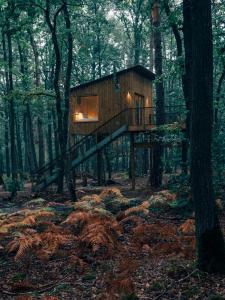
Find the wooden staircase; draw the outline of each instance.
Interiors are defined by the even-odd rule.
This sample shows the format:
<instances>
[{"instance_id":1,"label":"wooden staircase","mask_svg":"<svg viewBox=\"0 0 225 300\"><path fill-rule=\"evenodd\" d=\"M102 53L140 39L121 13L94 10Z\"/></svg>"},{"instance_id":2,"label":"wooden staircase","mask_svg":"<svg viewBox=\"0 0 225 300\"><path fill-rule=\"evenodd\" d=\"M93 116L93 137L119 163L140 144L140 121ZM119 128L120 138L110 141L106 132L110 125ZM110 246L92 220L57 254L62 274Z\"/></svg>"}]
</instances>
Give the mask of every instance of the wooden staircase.
<instances>
[{"instance_id":1,"label":"wooden staircase","mask_svg":"<svg viewBox=\"0 0 225 300\"><path fill-rule=\"evenodd\" d=\"M127 132L147 132L156 126L154 108L149 108L145 107L138 111L134 108L128 108L122 111L106 122L98 127L88 135L78 141L61 156L57 157L32 174L33 190L35 191L39 191L43 190L50 185L55 183L62 174L62 170L60 168L60 162L62 159L66 162L70 161L70 170L74 169L84 162L99 151L105 148L109 144ZM169 124L175 122L177 118L178 113L171 112L173 113L167 113L166 124Z\"/></svg>"}]
</instances>

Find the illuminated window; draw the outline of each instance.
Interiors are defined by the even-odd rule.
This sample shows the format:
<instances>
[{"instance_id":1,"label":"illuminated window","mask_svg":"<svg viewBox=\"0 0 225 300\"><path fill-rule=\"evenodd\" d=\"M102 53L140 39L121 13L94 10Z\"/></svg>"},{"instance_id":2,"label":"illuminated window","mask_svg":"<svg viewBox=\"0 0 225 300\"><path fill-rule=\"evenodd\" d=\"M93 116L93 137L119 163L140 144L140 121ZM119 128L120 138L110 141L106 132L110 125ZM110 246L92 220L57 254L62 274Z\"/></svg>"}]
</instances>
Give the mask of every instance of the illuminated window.
<instances>
[{"instance_id":1,"label":"illuminated window","mask_svg":"<svg viewBox=\"0 0 225 300\"><path fill-rule=\"evenodd\" d=\"M77 122L94 122L99 120L99 101L98 96L82 96L77 98L75 106L74 121Z\"/></svg>"}]
</instances>

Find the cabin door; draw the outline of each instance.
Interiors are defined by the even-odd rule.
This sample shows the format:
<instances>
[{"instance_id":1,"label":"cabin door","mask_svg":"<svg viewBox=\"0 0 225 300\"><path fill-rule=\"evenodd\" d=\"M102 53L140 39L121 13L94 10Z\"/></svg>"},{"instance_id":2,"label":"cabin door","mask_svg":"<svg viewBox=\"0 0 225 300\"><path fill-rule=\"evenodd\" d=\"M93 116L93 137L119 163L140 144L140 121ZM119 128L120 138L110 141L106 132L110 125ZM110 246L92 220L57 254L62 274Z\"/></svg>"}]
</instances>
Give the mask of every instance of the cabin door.
<instances>
[{"instance_id":1,"label":"cabin door","mask_svg":"<svg viewBox=\"0 0 225 300\"><path fill-rule=\"evenodd\" d=\"M144 117L144 97L143 95L137 94L135 93L134 99L135 111L135 125L143 125Z\"/></svg>"}]
</instances>

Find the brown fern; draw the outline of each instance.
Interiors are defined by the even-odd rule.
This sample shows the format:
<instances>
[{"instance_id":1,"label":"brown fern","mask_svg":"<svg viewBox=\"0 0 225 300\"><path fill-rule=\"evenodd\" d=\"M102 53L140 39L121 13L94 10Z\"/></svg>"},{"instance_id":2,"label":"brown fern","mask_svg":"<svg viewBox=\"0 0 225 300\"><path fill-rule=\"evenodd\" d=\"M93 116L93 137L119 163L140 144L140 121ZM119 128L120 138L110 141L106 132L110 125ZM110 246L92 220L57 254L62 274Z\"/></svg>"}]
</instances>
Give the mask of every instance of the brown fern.
<instances>
[{"instance_id":1,"label":"brown fern","mask_svg":"<svg viewBox=\"0 0 225 300\"><path fill-rule=\"evenodd\" d=\"M142 214L147 215L149 214L149 210L148 210L150 205L148 201L144 201L141 205L129 208L127 210L126 209L124 213L126 217L131 215L133 214L140 213L144 213Z\"/></svg>"},{"instance_id":2,"label":"brown fern","mask_svg":"<svg viewBox=\"0 0 225 300\"><path fill-rule=\"evenodd\" d=\"M179 228L180 231L185 235L194 235L195 233L195 220L193 219L187 219Z\"/></svg>"},{"instance_id":3,"label":"brown fern","mask_svg":"<svg viewBox=\"0 0 225 300\"><path fill-rule=\"evenodd\" d=\"M74 237L66 235L58 233L59 234L57 234L53 232L44 232L39 235L41 242L41 247L36 253L37 257L38 257L42 260L47 260L55 254L60 247L61 246L66 244L72 241Z\"/></svg>"},{"instance_id":4,"label":"brown fern","mask_svg":"<svg viewBox=\"0 0 225 300\"><path fill-rule=\"evenodd\" d=\"M117 243L116 235L120 233L119 232L115 230L115 225L113 230L113 228L109 222L102 221L102 220L95 221L97 222L87 224L84 228L80 236L80 241L88 246L91 246L93 252L97 252L101 248L105 247L107 250L108 254L112 255L114 248L115 250Z\"/></svg>"},{"instance_id":5,"label":"brown fern","mask_svg":"<svg viewBox=\"0 0 225 300\"><path fill-rule=\"evenodd\" d=\"M17 251L15 258L15 260L19 260L20 259L30 250L35 248L40 245L41 241L41 238L36 234L32 235L29 234L25 235L21 235L21 236L16 238L12 241L8 243L7 247L7 251L10 253L16 251Z\"/></svg>"},{"instance_id":6,"label":"brown fern","mask_svg":"<svg viewBox=\"0 0 225 300\"><path fill-rule=\"evenodd\" d=\"M76 212L71 213L63 223L62 221L62 224L75 225L83 225L83 224L88 222L92 216L91 213L87 212L80 211L76 211Z\"/></svg>"},{"instance_id":7,"label":"brown fern","mask_svg":"<svg viewBox=\"0 0 225 300\"><path fill-rule=\"evenodd\" d=\"M55 216L55 213L54 212L44 211L40 211L38 212L36 213L38 214L35 214L36 219L38 220L45 219L49 220L51 218Z\"/></svg>"},{"instance_id":8,"label":"brown fern","mask_svg":"<svg viewBox=\"0 0 225 300\"><path fill-rule=\"evenodd\" d=\"M34 216L32 215L31 215L27 217L22 221L19 223L25 226L32 226L36 224L36 221Z\"/></svg>"},{"instance_id":9,"label":"brown fern","mask_svg":"<svg viewBox=\"0 0 225 300\"><path fill-rule=\"evenodd\" d=\"M106 199L121 198L123 198L123 196L121 192L118 188L112 187L114 188L107 188L103 190L99 196L100 196L100 198L105 200Z\"/></svg>"}]
</instances>

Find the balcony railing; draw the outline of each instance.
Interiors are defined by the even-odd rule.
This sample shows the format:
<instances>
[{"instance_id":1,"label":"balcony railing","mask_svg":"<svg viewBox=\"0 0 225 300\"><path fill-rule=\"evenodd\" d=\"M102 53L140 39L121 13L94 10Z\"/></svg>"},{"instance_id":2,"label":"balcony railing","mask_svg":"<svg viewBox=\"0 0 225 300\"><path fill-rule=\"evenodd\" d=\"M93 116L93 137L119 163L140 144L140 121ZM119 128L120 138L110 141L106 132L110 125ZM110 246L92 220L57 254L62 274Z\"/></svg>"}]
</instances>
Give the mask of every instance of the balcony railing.
<instances>
[{"instance_id":1,"label":"balcony railing","mask_svg":"<svg viewBox=\"0 0 225 300\"><path fill-rule=\"evenodd\" d=\"M176 122L183 122L185 119L185 108L182 106L166 106L164 120L163 124L158 124L156 117L156 111L155 107L146 107L128 108L122 111L97 128L86 136L82 138L78 141L64 153L48 163L41 168L35 171L32 175L34 181L39 182L42 178L46 176L51 175L54 170L59 168L59 162L62 160L68 160L72 161L85 151L89 150L93 146L95 145L107 136L111 134L123 126L127 124L128 132L130 127L135 127L137 130L139 126L144 130L148 130L158 125L170 124Z\"/></svg>"}]
</instances>

